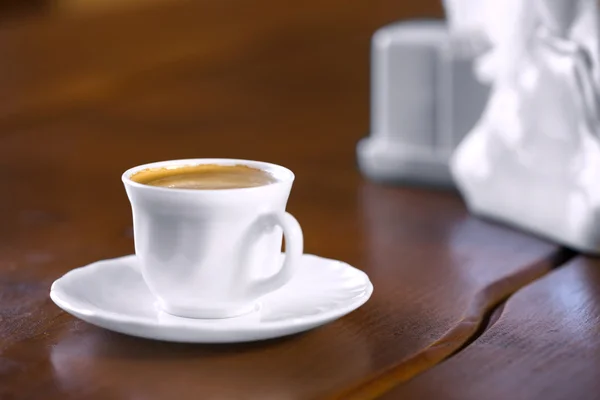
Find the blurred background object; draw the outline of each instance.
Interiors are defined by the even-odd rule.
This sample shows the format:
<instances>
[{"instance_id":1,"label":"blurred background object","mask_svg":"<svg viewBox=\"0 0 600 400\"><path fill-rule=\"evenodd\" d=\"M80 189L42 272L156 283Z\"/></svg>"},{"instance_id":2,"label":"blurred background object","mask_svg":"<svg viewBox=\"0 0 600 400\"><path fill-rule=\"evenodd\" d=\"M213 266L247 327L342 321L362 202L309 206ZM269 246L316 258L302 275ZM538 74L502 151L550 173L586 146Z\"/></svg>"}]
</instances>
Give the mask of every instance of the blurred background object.
<instances>
[{"instance_id":1,"label":"blurred background object","mask_svg":"<svg viewBox=\"0 0 600 400\"><path fill-rule=\"evenodd\" d=\"M490 46L490 39L484 26L488 22L490 7L486 0L442 0L448 21L406 21L383 27L375 33L372 40L371 71L371 129L368 137L359 142L357 149L359 164L363 173L372 179L384 182L422 184L447 187L454 185L449 169L449 160L454 149L479 118L489 95L488 82L477 78L474 61Z\"/></svg>"},{"instance_id":2,"label":"blurred background object","mask_svg":"<svg viewBox=\"0 0 600 400\"><path fill-rule=\"evenodd\" d=\"M478 119L483 109L489 92L488 86L476 79L472 63L483 47L474 33L456 37L452 36L444 21L412 21L393 24L379 29L372 38L371 73L371 134L359 143L357 149L359 164L364 174L375 180L387 182L428 184L442 186L453 186L449 168L449 159L455 147Z\"/></svg>"},{"instance_id":3,"label":"blurred background object","mask_svg":"<svg viewBox=\"0 0 600 400\"><path fill-rule=\"evenodd\" d=\"M598 70L598 5L596 0L537 0L532 3L513 0L501 3L489 2L485 28L492 42L492 48L477 59L478 76L492 84L491 94L481 118L457 148L451 159L452 174L471 212L553 240L560 244L586 253L600 254L600 192L597 183L600 179L600 130Z\"/></svg>"}]
</instances>

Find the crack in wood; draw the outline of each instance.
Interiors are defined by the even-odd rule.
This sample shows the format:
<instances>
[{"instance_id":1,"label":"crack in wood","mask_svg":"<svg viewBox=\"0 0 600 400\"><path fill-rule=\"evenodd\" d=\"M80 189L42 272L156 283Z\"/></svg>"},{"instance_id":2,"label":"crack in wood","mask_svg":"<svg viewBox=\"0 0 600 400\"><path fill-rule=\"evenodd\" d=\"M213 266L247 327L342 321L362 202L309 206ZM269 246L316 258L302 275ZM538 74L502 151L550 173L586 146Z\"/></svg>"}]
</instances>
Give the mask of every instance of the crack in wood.
<instances>
[{"instance_id":1,"label":"crack in wood","mask_svg":"<svg viewBox=\"0 0 600 400\"><path fill-rule=\"evenodd\" d=\"M425 348L382 371L368 377L357 384L347 388L341 392L330 395L327 399L361 400L378 398L398 385L407 381L461 352L495 324L500 318L505 305L509 298L521 289L534 282L553 270L562 266L575 257L576 253L570 249L562 248L556 251L546 258L532 264L519 271L485 287L475 295L468 309L460 320L440 338Z\"/></svg>"}]
</instances>

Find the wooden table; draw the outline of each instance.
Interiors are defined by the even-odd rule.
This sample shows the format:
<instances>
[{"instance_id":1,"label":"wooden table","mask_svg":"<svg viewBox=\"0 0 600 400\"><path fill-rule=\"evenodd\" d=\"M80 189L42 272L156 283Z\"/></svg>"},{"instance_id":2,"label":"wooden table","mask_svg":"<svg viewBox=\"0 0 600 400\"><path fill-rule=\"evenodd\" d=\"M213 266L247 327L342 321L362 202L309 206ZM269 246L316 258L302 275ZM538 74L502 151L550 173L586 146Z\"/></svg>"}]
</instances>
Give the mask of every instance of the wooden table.
<instances>
[{"instance_id":1,"label":"wooden table","mask_svg":"<svg viewBox=\"0 0 600 400\"><path fill-rule=\"evenodd\" d=\"M377 27L398 19L441 15L441 5L435 2L313 0L286 4L272 0L99 2L66 0L56 2L36 1L1 22L0 176L0 399L44 399L190 399L427 398L475 399L486 398L599 398L598 373L600 365L600 263L539 239L469 216L456 193L419 188L383 187L362 179L355 166L355 144L368 130L369 37ZM293 337L240 345L182 345L131 338L91 326L62 312L47 297L52 281L71 269L99 259L133 253L130 209L119 178L124 169L147 161L191 157L235 157L265 160L289 166L298 175L288 208L302 222L306 252L343 260L367 272L376 288L372 299L359 310L327 326Z\"/></svg>"}]
</instances>

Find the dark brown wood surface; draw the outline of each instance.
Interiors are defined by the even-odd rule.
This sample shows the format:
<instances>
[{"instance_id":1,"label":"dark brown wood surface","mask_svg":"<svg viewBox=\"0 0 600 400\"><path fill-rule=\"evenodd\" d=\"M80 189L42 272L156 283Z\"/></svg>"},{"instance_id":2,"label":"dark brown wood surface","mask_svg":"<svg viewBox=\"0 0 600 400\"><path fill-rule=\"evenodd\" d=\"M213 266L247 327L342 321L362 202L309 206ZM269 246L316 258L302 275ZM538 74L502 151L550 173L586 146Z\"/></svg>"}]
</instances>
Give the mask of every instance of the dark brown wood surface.
<instances>
[{"instance_id":1,"label":"dark brown wood surface","mask_svg":"<svg viewBox=\"0 0 600 400\"><path fill-rule=\"evenodd\" d=\"M471 345L458 355L389 393L385 399L424 399L428 398L465 400L474 399L598 399L600 395L599 373L600 369L600 261L580 257L518 292L506 303L496 323Z\"/></svg>"},{"instance_id":2,"label":"dark brown wood surface","mask_svg":"<svg viewBox=\"0 0 600 400\"><path fill-rule=\"evenodd\" d=\"M3 99L0 103L0 215L0 398L144 398L216 398L301 399L319 397L374 397L430 368L461 349L479 334L491 310L517 289L544 275L570 255L552 244L468 216L456 193L413 188L385 188L363 181L355 166L355 144L368 130L369 37L377 27L397 19L441 14L439 2L357 1L318 0L287 4L270 0L236 1L155 2L88 10L74 6L36 14L22 20L6 20L0 28L0 47L7 58L0 63L0 79ZM376 288L373 297L363 308L323 328L292 337L253 344L218 346L169 344L127 337L88 325L60 311L47 297L52 281L71 269L99 259L133 253L130 209L119 178L122 171L141 162L188 157L231 157L257 159L283 164L296 172L297 177L288 208L303 225L306 252L347 261L368 273Z\"/></svg>"}]
</instances>

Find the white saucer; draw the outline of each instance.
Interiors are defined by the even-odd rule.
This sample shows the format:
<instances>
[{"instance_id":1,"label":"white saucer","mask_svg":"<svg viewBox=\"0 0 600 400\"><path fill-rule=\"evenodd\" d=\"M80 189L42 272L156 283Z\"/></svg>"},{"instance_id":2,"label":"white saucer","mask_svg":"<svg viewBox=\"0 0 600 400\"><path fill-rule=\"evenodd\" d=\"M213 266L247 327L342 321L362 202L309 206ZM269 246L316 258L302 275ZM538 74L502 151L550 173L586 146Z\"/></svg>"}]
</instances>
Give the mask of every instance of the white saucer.
<instances>
[{"instance_id":1,"label":"white saucer","mask_svg":"<svg viewBox=\"0 0 600 400\"><path fill-rule=\"evenodd\" d=\"M240 317L224 319L192 319L173 316L156 309L155 300L143 280L134 255L101 261L71 271L53 283L50 296L57 305L67 312L89 323L121 333L152 339L181 342L210 343L245 342L273 338L297 333L325 324L349 313L365 303L372 294L373 286L365 273L342 262L311 255L303 255L302 264L293 279L287 285L263 297L260 301L261 305L254 312Z\"/></svg>"}]
</instances>

